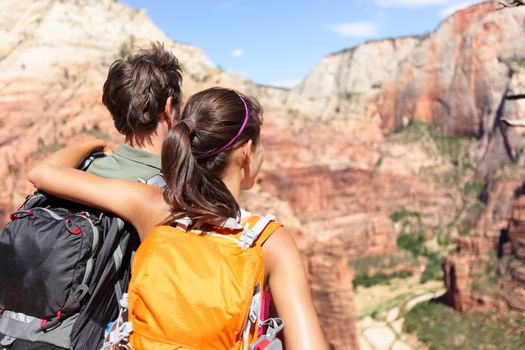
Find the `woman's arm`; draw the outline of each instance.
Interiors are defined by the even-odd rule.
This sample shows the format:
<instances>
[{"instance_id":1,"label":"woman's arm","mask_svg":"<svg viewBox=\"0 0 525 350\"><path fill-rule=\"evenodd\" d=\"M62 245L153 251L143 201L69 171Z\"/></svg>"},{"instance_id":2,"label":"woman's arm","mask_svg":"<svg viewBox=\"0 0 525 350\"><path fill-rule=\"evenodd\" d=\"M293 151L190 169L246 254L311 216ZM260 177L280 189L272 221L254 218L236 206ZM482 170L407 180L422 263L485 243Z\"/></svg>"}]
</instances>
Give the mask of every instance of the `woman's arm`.
<instances>
[{"instance_id":1,"label":"woman's arm","mask_svg":"<svg viewBox=\"0 0 525 350\"><path fill-rule=\"evenodd\" d=\"M30 171L29 176L39 166L45 164L45 165L72 168L77 168L83 160L96 151L103 151L107 145L106 141L95 139L89 140L81 143L69 146L49 155L40 162Z\"/></svg>"},{"instance_id":2,"label":"woman's arm","mask_svg":"<svg viewBox=\"0 0 525 350\"><path fill-rule=\"evenodd\" d=\"M315 311L301 257L293 238L287 230L281 227L273 233L263 245L265 264L269 279L269 285L278 315L285 322L284 331L286 349L290 350L299 349L328 349Z\"/></svg>"},{"instance_id":3,"label":"woman's arm","mask_svg":"<svg viewBox=\"0 0 525 350\"><path fill-rule=\"evenodd\" d=\"M47 157L32 168L28 175L29 180L38 188L59 197L78 202L112 212L116 214L133 225L142 240L161 220L167 207L162 199L162 190L158 188L124 180L106 179L74 168L92 152L103 149L105 145L103 141L95 140L65 148Z\"/></svg>"}]
</instances>

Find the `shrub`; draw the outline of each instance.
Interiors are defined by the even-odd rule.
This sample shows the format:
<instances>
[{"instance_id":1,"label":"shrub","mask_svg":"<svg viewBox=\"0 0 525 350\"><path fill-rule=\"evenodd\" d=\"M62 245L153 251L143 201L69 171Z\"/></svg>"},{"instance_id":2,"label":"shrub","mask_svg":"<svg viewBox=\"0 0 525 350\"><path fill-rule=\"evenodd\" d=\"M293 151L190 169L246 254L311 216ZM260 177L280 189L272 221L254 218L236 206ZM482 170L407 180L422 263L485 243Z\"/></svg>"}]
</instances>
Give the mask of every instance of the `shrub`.
<instances>
[{"instance_id":1,"label":"shrub","mask_svg":"<svg viewBox=\"0 0 525 350\"><path fill-rule=\"evenodd\" d=\"M405 250L410 252L415 257L423 255L424 250L424 239L423 235L420 231L417 235L402 233L398 236L397 243L397 247Z\"/></svg>"},{"instance_id":2,"label":"shrub","mask_svg":"<svg viewBox=\"0 0 525 350\"><path fill-rule=\"evenodd\" d=\"M394 251L396 252L386 253L374 256L369 256L349 261L348 266L354 270L357 275L370 275L380 271L388 270L389 271L395 270L400 266L409 266L418 267L418 261L410 253L403 251Z\"/></svg>"},{"instance_id":3,"label":"shrub","mask_svg":"<svg viewBox=\"0 0 525 350\"><path fill-rule=\"evenodd\" d=\"M399 222L402 220L412 218L420 219L421 215L419 212L402 209L403 210L393 212L390 216L390 219L394 222Z\"/></svg>"},{"instance_id":4,"label":"shrub","mask_svg":"<svg viewBox=\"0 0 525 350\"><path fill-rule=\"evenodd\" d=\"M420 303L405 315L404 332L413 333L432 350L453 350L496 349L500 350L513 349L525 349L525 316L517 314L502 315L492 312L467 315L456 312L451 308L435 300L428 302Z\"/></svg>"},{"instance_id":5,"label":"shrub","mask_svg":"<svg viewBox=\"0 0 525 350\"><path fill-rule=\"evenodd\" d=\"M442 266L443 262L443 258L439 253L428 250L424 244L425 242L422 232L420 232L416 235L410 234L400 234L397 241L398 248L403 249L409 252L416 258L419 256L425 256L428 260L425 270L421 276L421 283L424 283L430 280L442 280L443 276Z\"/></svg>"},{"instance_id":6,"label":"shrub","mask_svg":"<svg viewBox=\"0 0 525 350\"><path fill-rule=\"evenodd\" d=\"M386 274L382 272L379 272L371 276L365 275L356 275L353 281L353 285L354 289L358 286L370 287L374 285L381 284L389 284L390 280L397 278L406 278L411 276L414 274L410 271L404 270L402 271L398 271L390 274Z\"/></svg>"},{"instance_id":7,"label":"shrub","mask_svg":"<svg viewBox=\"0 0 525 350\"><path fill-rule=\"evenodd\" d=\"M443 258L437 253L425 251L425 255L428 259L427 265L423 273L420 278L420 283L424 283L431 280L436 280L440 281L443 280Z\"/></svg>"},{"instance_id":8,"label":"shrub","mask_svg":"<svg viewBox=\"0 0 525 350\"><path fill-rule=\"evenodd\" d=\"M481 180L472 180L474 181L469 181L465 183L462 189L462 193L465 195L469 196L470 195L479 196L485 187L485 181Z\"/></svg>"}]
</instances>

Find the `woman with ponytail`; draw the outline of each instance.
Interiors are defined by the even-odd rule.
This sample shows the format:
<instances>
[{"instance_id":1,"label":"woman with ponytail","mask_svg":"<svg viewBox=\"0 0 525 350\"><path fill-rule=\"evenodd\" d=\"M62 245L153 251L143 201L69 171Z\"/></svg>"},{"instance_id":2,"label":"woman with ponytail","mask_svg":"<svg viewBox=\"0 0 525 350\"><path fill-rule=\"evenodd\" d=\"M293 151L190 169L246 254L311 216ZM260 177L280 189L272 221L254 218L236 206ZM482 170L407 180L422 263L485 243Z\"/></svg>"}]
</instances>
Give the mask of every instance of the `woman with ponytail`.
<instances>
[{"instance_id":1,"label":"woman with ponytail","mask_svg":"<svg viewBox=\"0 0 525 350\"><path fill-rule=\"evenodd\" d=\"M30 171L29 179L36 187L52 194L112 212L122 217L136 228L143 241L154 235L158 228L175 226L184 221L189 229L201 232L210 227L217 228L223 227L227 222L239 224L243 214L238 203L240 191L252 188L263 161L264 155L261 131L263 121L261 108L256 100L233 90L221 88L211 88L189 97L179 122L170 131L163 144L161 159L166 188L162 189L123 180L106 179L74 169L81 160L94 151L103 150L106 146L105 142L97 140L66 148L50 156L38 164ZM272 234L267 237L261 247L264 264L264 280L269 286L278 315L284 322L284 338L287 349L325 349L326 346L313 305L301 257L293 239L287 230L279 225ZM181 345L187 350L195 347ZM235 330L242 333L242 329Z\"/></svg>"}]
</instances>

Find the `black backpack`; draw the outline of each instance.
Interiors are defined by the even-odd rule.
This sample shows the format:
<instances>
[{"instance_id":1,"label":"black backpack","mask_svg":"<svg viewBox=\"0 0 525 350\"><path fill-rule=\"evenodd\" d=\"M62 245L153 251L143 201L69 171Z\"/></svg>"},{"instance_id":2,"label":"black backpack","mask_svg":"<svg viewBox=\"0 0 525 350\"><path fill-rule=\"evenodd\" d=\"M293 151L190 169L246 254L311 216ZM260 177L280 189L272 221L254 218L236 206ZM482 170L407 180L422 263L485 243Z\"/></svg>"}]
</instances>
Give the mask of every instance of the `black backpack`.
<instances>
[{"instance_id":1,"label":"black backpack","mask_svg":"<svg viewBox=\"0 0 525 350\"><path fill-rule=\"evenodd\" d=\"M4 335L0 342L2 348L24 349L33 348L69 348L87 350L100 348L106 325L117 317L119 309L118 301L127 290L130 278L132 257L140 242L135 230L119 218L110 214L37 191L26 200L19 210L11 214L11 220L0 232L0 333ZM150 181L141 181L162 186L161 176L157 175ZM96 156L94 155L84 162L82 169L86 169Z\"/></svg>"}]
</instances>

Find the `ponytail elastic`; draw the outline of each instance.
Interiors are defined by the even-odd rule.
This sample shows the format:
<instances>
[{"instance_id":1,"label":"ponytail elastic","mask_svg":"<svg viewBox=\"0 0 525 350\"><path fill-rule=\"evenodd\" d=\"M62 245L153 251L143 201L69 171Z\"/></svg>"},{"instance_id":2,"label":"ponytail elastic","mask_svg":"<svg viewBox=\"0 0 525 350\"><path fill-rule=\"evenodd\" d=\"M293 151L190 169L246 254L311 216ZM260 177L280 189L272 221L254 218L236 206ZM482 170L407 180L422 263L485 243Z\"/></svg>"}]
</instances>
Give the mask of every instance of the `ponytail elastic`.
<instances>
[{"instance_id":1,"label":"ponytail elastic","mask_svg":"<svg viewBox=\"0 0 525 350\"><path fill-rule=\"evenodd\" d=\"M241 100L243 103L245 111L245 117L243 123L240 128L236 135L226 144L220 148L208 155L203 158L209 158L217 154L226 149L230 146L239 138L246 126L248 121L249 116L249 112L248 107L244 99L239 95L238 95Z\"/></svg>"}]
</instances>

